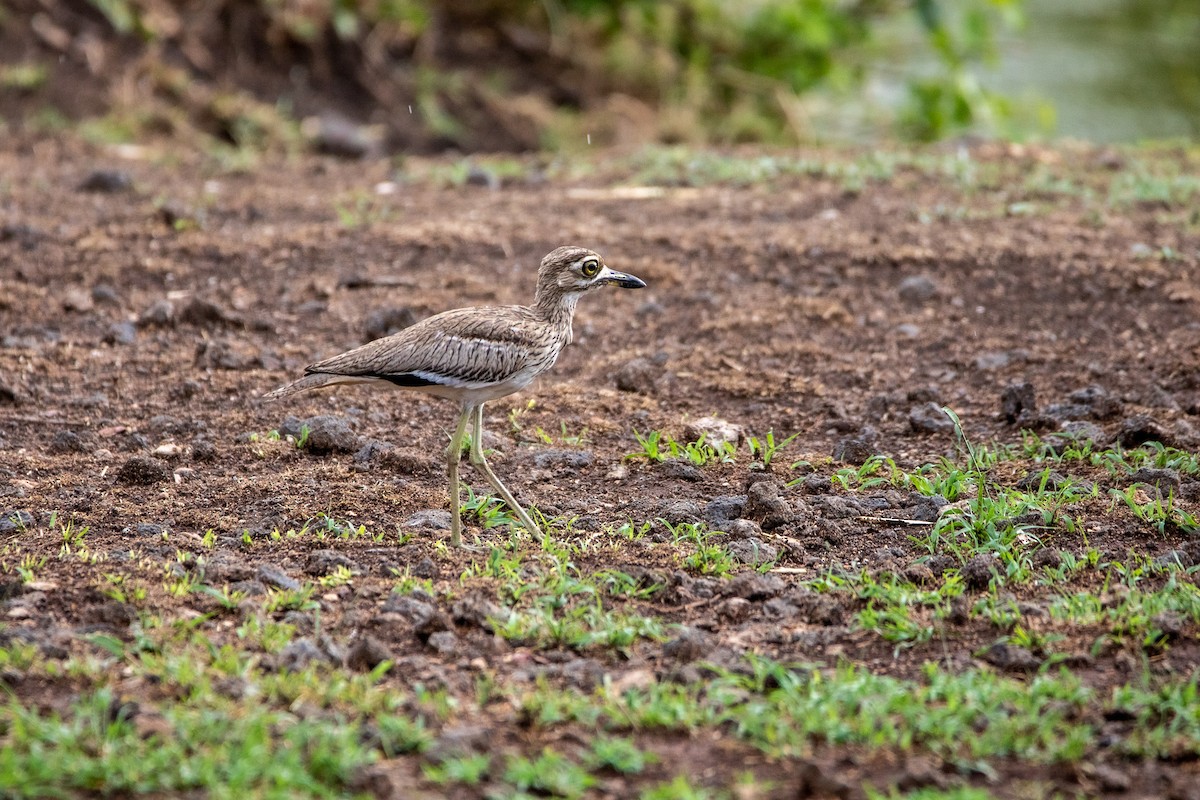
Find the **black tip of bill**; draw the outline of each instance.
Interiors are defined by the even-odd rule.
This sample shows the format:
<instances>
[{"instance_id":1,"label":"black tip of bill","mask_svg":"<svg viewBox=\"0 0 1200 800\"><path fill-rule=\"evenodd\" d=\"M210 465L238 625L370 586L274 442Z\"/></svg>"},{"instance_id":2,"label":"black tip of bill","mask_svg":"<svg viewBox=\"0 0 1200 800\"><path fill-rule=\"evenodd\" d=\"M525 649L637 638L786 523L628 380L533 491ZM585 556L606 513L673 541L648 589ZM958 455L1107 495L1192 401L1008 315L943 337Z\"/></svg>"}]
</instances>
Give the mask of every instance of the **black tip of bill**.
<instances>
[{"instance_id":1,"label":"black tip of bill","mask_svg":"<svg viewBox=\"0 0 1200 800\"><path fill-rule=\"evenodd\" d=\"M646 288L647 284L639 278L629 274L613 271L606 281L622 288L635 289Z\"/></svg>"}]
</instances>

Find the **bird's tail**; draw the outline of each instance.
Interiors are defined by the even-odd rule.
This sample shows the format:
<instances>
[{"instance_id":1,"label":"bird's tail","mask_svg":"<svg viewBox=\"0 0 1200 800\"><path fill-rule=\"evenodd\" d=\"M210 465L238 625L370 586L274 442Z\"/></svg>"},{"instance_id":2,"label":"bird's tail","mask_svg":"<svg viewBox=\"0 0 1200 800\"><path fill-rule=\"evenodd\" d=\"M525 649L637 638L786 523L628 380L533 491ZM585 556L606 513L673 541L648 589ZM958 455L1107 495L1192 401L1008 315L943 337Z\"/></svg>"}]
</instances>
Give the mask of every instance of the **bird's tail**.
<instances>
[{"instance_id":1,"label":"bird's tail","mask_svg":"<svg viewBox=\"0 0 1200 800\"><path fill-rule=\"evenodd\" d=\"M262 396L262 401L273 401L288 397L303 391L323 388L337 384L350 383L360 383L365 380L361 377L324 373L311 373L291 383L276 389Z\"/></svg>"}]
</instances>

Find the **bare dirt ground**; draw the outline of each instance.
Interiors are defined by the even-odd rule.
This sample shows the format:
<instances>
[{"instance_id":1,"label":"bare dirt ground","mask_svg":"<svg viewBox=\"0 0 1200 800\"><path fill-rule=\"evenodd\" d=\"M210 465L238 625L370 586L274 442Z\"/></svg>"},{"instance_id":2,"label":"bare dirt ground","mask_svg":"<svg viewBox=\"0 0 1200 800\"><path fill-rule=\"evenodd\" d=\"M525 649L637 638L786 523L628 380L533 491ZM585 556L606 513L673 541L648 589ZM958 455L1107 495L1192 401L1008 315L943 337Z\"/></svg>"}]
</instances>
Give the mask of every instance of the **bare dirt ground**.
<instances>
[{"instance_id":1,"label":"bare dirt ground","mask_svg":"<svg viewBox=\"0 0 1200 800\"><path fill-rule=\"evenodd\" d=\"M423 316L457 306L529 302L538 259L558 244L587 245L649 284L645 291L593 293L581 303L574 342L547 378L485 410L493 465L517 496L547 517L575 520L565 537L609 539L624 522L750 520L741 533L777 555L773 573L710 580L661 548L663 522L644 538L577 562L582 572L604 566L659 576L670 587L652 598L624 600L629 609L707 632L715 660L753 651L785 662L854 663L880 674L917 678L925 662L975 669L997 630L975 617L941 623L933 640L902 648L853 624L853 599L798 600L801 582L832 570L891 570L934 581L953 563L930 562L898 518L932 519L915 494L888 487L851 495L829 483L836 470L880 452L907 469L961 454L936 406L953 407L973 442L1020 443L1022 427L1045 433L1086 425L1099 441L1133 446L1151 440L1195 452L1200 410L1200 228L1188 205L1165 200L1110 201L1103 193L1133 167L1123 154L978 146L961 154L983 177L966 182L941 167L958 158L950 148L861 180L830 170L751 183L662 180L649 192L635 156L572 169L531 159L517 178L444 186L436 162L404 166L303 157L225 171L199 156L147 152L133 161L77 141L17 137L0 148L0 510L29 516L5 530L4 637L22 636L60 660L89 650L96 631L127 639L140 614L201 617L215 607L210 595L170 596L160 574L185 553L204 553L203 583L261 591L350 566L354 581L318 594L322 635L343 648L367 631L397 665L385 680L399 689L424 680L467 696L482 671L502 682L539 679L570 686L580 657L613 682L669 673L678 658L656 641L586 653L508 643L457 617L445 624L459 639L448 646L383 610L399 571L453 587L479 554L440 551L439 514L447 505L442 454L455 409L420 395L345 389L266 406L256 399L315 361ZM642 778L670 778L673 764L706 764L714 786L747 769L774 781L769 796L817 794L807 764L831 765L848 784L894 785L908 770L903 757L822 743L805 759L768 760L728 738L670 736L652 741L663 760ZM756 436L797 434L768 476L781 503L744 504L759 475L748 457L702 467L624 458L640 449L633 433L660 430L687 442L689 423L713 414ZM1104 514L1105 498L1085 512L1085 530L1046 532L1048 550L1200 554L1178 528L1159 533L1130 516ZM1085 684L1103 689L1127 679L1128 648L1088 653L1095 631L1079 630L1058 646ZM1121 793L1089 772L999 762L998 794L1017 777L1069 793ZM1194 760L1122 763L1148 795L1185 794L1197 775ZM149 564L142 603L120 603L100 589L131 551ZM533 750L547 739L512 712L488 717L490 747ZM61 709L77 685L10 675L10 691L25 704ZM381 769L377 795L439 794L401 757ZM272 532L326 524L320 515L382 533L379 539L272 538ZM293 446L289 418L338 417L324 452ZM1197 664L1196 628L1189 620L1154 669L1186 673ZM50 515L88 528L87 547L101 562L57 558L63 538ZM1007 419L1001 401L1008 385L1030 383L1037 403ZM1181 508L1200 511L1200 482L1185 473L1173 491ZM472 523L466 537L484 546L509 542L512 531ZM29 581L13 572L25 553L49 558ZM219 615L201 623L215 643L235 636ZM862 154L809 154L816 161L853 164ZM1045 602L1031 587L1012 586L1015 601ZM634 792L619 780L602 788L611 797ZM130 684L132 697L153 698L153 687ZM1161 156L1186 174L1187 154Z\"/></svg>"}]
</instances>

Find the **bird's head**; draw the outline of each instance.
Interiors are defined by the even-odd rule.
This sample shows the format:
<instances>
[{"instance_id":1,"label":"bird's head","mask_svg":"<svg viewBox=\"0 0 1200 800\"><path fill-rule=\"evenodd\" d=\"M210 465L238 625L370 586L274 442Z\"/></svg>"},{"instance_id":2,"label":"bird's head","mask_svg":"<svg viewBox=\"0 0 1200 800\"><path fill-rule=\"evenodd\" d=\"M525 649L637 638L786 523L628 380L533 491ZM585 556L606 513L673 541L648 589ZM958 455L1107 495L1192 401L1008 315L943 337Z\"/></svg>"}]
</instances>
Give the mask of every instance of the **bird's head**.
<instances>
[{"instance_id":1,"label":"bird's head","mask_svg":"<svg viewBox=\"0 0 1200 800\"><path fill-rule=\"evenodd\" d=\"M588 249L574 246L564 246L554 250L543 258L539 269L538 290L539 297L553 295L562 296L583 293L600 286L611 285L633 289L646 287L645 282L633 275L613 270L606 265L600 255Z\"/></svg>"}]
</instances>

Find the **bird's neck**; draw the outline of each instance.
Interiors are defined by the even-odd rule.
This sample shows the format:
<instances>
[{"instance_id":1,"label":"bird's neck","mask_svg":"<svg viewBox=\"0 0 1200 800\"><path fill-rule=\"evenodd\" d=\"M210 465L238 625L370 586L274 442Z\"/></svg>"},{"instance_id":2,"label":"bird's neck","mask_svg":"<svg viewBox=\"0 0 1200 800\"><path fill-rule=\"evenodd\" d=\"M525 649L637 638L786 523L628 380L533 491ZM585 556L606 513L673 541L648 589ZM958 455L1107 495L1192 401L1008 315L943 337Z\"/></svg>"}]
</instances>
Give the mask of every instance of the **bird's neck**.
<instances>
[{"instance_id":1,"label":"bird's neck","mask_svg":"<svg viewBox=\"0 0 1200 800\"><path fill-rule=\"evenodd\" d=\"M574 292L568 293L546 290L540 286L533 308L536 313L550 324L565 332L565 342L570 343L572 336L572 321L580 295Z\"/></svg>"}]
</instances>

